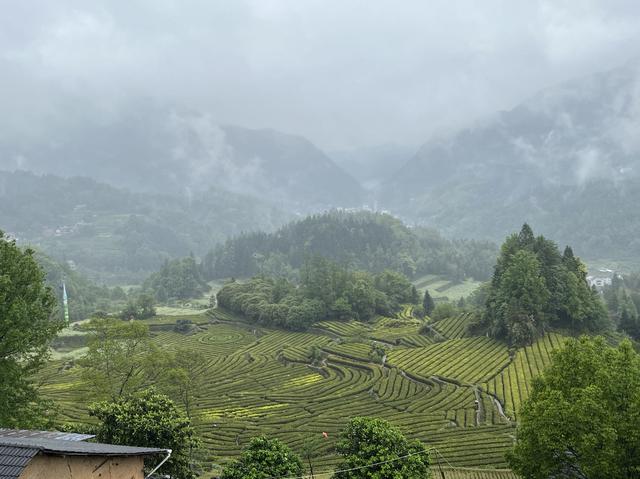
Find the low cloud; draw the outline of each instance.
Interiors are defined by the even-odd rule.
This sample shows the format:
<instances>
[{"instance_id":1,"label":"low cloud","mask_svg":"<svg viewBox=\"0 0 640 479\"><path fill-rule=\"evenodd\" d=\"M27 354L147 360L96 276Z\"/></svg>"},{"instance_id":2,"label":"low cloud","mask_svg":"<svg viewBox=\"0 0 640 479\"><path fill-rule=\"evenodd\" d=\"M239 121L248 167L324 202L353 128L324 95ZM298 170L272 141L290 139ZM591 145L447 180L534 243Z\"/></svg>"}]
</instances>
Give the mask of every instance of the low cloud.
<instances>
[{"instance_id":1,"label":"low cloud","mask_svg":"<svg viewBox=\"0 0 640 479\"><path fill-rule=\"evenodd\" d=\"M273 128L306 136L326 149L393 142L419 144L436 131L465 125L496 110L508 109L538 90L556 82L610 68L640 54L640 2L633 1L586 2L579 0L517 2L502 0L457 2L408 0L404 2L248 0L213 2L202 0L133 0L125 2L66 0L54 2L25 0L4 3L0 24L0 98L4 117L0 122L0 138L7 135L44 136L67 116L117 115L120 107L139 97L212 114L216 123Z\"/></svg>"}]
</instances>

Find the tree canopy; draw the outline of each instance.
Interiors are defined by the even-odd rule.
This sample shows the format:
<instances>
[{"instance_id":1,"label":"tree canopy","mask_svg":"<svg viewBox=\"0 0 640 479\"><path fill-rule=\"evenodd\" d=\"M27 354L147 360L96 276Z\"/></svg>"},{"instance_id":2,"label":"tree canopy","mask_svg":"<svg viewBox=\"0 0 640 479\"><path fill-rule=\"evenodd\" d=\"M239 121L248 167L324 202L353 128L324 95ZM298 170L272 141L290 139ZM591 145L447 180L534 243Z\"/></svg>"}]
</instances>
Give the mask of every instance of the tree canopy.
<instances>
[{"instance_id":1,"label":"tree canopy","mask_svg":"<svg viewBox=\"0 0 640 479\"><path fill-rule=\"evenodd\" d=\"M381 419L362 417L356 417L351 420L342 434L342 438L337 445L337 452L342 456L342 460L336 468L339 472L333 475L333 479L380 479L415 478L429 478L429 453L422 442L407 439L398 428Z\"/></svg>"},{"instance_id":2,"label":"tree canopy","mask_svg":"<svg viewBox=\"0 0 640 479\"><path fill-rule=\"evenodd\" d=\"M205 292L210 289L206 282L202 277L201 272L194 258L190 256L184 258L167 261L158 272L152 274L143 284L143 289L152 292L159 301L164 302L170 299L187 299L201 296Z\"/></svg>"},{"instance_id":3,"label":"tree canopy","mask_svg":"<svg viewBox=\"0 0 640 479\"><path fill-rule=\"evenodd\" d=\"M151 344L147 325L137 322L124 322L120 320L111 318L100 318L91 320L84 328L88 333L88 350L78 363L83 367L82 376L85 381L91 384L91 391L99 398L109 398L114 400L140 390L154 375L148 373L152 370L157 370L153 365L153 354L156 350Z\"/></svg>"},{"instance_id":4,"label":"tree canopy","mask_svg":"<svg viewBox=\"0 0 640 479\"><path fill-rule=\"evenodd\" d=\"M283 443L277 439L271 439L264 436L260 436L252 439L249 444L243 451L240 457L224 469L221 479L270 479L276 477L294 477L301 476L303 472L302 463L299 457L295 454Z\"/></svg>"},{"instance_id":5,"label":"tree canopy","mask_svg":"<svg viewBox=\"0 0 640 479\"><path fill-rule=\"evenodd\" d=\"M489 288L481 323L492 336L505 339L511 343L520 345L529 343L548 326L564 327L576 331L598 331L608 326L605 307L596 293L590 289L586 280L586 267L568 246L561 255L556 244L542 236L535 237L530 227L525 224L519 234L510 235L502 246Z\"/></svg>"},{"instance_id":6,"label":"tree canopy","mask_svg":"<svg viewBox=\"0 0 640 479\"><path fill-rule=\"evenodd\" d=\"M271 234L260 232L245 234L230 239L213 249L203 258L202 265L203 275L208 279L235 277L246 277L262 274L280 276L295 279L307 258L317 255L348 266L349 268L377 273L387 270L392 270L410 277L422 274L440 274L460 280L466 277L484 279L489 277L496 252L496 246L490 242L460 240L452 241L444 238L435 231L423 228L409 228L392 215L366 212L352 213L337 211L314 215L288 224Z\"/></svg>"},{"instance_id":7,"label":"tree canopy","mask_svg":"<svg viewBox=\"0 0 640 479\"><path fill-rule=\"evenodd\" d=\"M0 426L9 427L28 427L42 424L46 419L45 410L47 405L41 401L31 380L35 372L39 370L47 358L49 344L62 328L64 324L60 316L54 315L56 301L51 289L45 285L45 274L36 261L32 250L19 248L14 241L8 241L0 231Z\"/></svg>"},{"instance_id":8,"label":"tree canopy","mask_svg":"<svg viewBox=\"0 0 640 479\"><path fill-rule=\"evenodd\" d=\"M150 388L138 394L124 397L116 401L96 403L89 407L89 414L99 421L95 429L96 439L101 442L142 447L154 447L172 450L172 455L162 469L162 473L169 474L171 478L182 479L191 479L197 477L192 462L193 451L201 445L188 418L183 415L169 398ZM156 465L159 458L154 458L150 465Z\"/></svg>"},{"instance_id":9,"label":"tree canopy","mask_svg":"<svg viewBox=\"0 0 640 479\"><path fill-rule=\"evenodd\" d=\"M527 478L571 477L582 478L640 478L640 357L633 349L629 341L624 341L616 348L609 347L602 337L592 338L569 339L562 350L553 353L551 365L534 381L530 397L522 406L517 434L517 444L507 459L515 472Z\"/></svg>"},{"instance_id":10,"label":"tree canopy","mask_svg":"<svg viewBox=\"0 0 640 479\"><path fill-rule=\"evenodd\" d=\"M369 321L375 314L390 314L397 310L402 303L416 303L419 299L417 292L410 282L401 274L390 271L384 271L376 275L364 272L355 272L349 271L330 261L316 256L306 261L301 270L300 283L298 287L287 280L262 277L257 277L245 283L233 282L226 284L218 293L217 298L219 306L241 314L256 322L297 330L304 329L318 321L328 319Z\"/></svg>"}]
</instances>

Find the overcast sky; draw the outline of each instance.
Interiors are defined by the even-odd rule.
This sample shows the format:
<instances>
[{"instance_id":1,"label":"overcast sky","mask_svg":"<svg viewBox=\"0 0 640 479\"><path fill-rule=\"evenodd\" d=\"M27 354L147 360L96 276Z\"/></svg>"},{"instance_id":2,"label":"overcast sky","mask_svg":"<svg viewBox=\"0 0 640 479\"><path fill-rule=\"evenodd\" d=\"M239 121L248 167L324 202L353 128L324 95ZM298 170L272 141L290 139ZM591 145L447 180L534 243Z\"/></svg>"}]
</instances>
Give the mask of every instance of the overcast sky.
<instances>
[{"instance_id":1,"label":"overcast sky","mask_svg":"<svg viewBox=\"0 0 640 479\"><path fill-rule=\"evenodd\" d=\"M219 122L251 127L268 127L304 135L327 150L392 142L417 145L442 128L456 127L500 109L508 109L541 88L563 80L614 67L640 56L640 1L486 0L479 1L431 0L290 0L201 0L0 0L0 99L3 116L0 125L3 129L46 128L47 120L62 114L71 98L75 108L99 114L113 114L140 97L210 112Z\"/></svg>"}]
</instances>

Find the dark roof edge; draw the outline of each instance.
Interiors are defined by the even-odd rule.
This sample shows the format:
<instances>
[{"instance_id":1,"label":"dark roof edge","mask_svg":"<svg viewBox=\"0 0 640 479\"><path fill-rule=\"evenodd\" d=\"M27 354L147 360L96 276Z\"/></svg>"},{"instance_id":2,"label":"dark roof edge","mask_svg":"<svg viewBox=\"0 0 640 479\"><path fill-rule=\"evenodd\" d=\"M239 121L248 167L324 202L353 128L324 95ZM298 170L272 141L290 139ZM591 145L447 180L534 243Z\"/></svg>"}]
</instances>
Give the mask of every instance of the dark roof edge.
<instances>
[{"instance_id":1,"label":"dark roof edge","mask_svg":"<svg viewBox=\"0 0 640 479\"><path fill-rule=\"evenodd\" d=\"M163 453L167 453L168 449L141 447L126 446L98 443L92 443L80 441L31 439L23 439L4 437L0 437L0 445L30 449L34 449L44 453L56 455L80 455L125 456L148 455Z\"/></svg>"}]
</instances>

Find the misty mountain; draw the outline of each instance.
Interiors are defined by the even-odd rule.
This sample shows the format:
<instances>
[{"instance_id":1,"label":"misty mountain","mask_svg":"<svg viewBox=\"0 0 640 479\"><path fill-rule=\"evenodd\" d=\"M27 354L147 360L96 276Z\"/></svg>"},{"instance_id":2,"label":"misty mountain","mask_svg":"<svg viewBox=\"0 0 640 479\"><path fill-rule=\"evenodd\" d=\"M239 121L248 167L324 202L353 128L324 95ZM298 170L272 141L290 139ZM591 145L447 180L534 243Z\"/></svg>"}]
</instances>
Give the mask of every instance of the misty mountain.
<instances>
[{"instance_id":1,"label":"misty mountain","mask_svg":"<svg viewBox=\"0 0 640 479\"><path fill-rule=\"evenodd\" d=\"M358 183L307 139L267 129L255 130L218 124L207 114L179 111L138 101L119 111L107 113L70 108L67 116L49 124L41 133L22 137L0 136L0 168L7 170L21 169L67 176L85 176L120 187L125 187L137 191L178 194L188 194L215 188L257 197L289 210L300 211L338 206L360 205L362 191Z\"/></svg>"},{"instance_id":2,"label":"misty mountain","mask_svg":"<svg viewBox=\"0 0 640 479\"><path fill-rule=\"evenodd\" d=\"M0 172L0 228L15 237L22 243L30 243L59 261L69 262L95 280L106 281L136 281L158 269L165 260L190 254L203 254L214 245L230 236L257 230L272 230L293 217L264 201L215 189L211 189L188 196L174 196L166 194L134 193L81 177L63 178L50 175L41 176L25 172Z\"/></svg>"},{"instance_id":3,"label":"misty mountain","mask_svg":"<svg viewBox=\"0 0 640 479\"><path fill-rule=\"evenodd\" d=\"M583 254L593 257L640 255L640 244L629 249L629 234L640 229L640 214L635 206L640 189L640 75L638 64L630 64L614 70L571 81L543 91L509 111L499 113L482 123L442 138L427 142L419 151L381 190L382 202L404 217L440 228L448 234L496 239L517 228L525 219L543 233L564 242L572 241Z\"/></svg>"},{"instance_id":4,"label":"misty mountain","mask_svg":"<svg viewBox=\"0 0 640 479\"><path fill-rule=\"evenodd\" d=\"M342 168L359 181L366 190L372 190L378 187L394 174L410 159L415 155L416 147L390 143L386 144L345 150L339 150L328 152L332 159Z\"/></svg>"}]
</instances>

